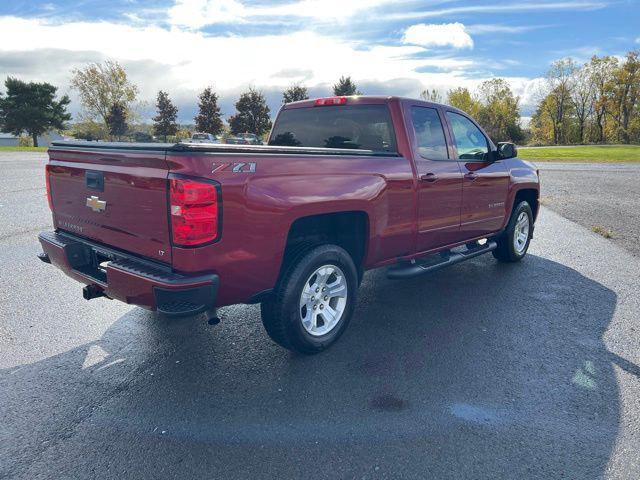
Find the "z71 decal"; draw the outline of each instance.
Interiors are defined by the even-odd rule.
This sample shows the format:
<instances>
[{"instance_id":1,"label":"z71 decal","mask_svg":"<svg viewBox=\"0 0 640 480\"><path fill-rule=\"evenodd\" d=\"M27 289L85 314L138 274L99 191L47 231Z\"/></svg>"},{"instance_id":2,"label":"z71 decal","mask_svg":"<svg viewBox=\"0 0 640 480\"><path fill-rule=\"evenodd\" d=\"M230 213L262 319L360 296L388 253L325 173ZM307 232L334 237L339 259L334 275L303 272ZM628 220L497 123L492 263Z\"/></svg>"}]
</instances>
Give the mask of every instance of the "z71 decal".
<instances>
[{"instance_id":1,"label":"z71 decal","mask_svg":"<svg viewBox=\"0 0 640 480\"><path fill-rule=\"evenodd\" d=\"M238 162L236 163L213 163L212 168L212 173L228 170L226 171L231 170L232 173L256 173L256 162Z\"/></svg>"}]
</instances>

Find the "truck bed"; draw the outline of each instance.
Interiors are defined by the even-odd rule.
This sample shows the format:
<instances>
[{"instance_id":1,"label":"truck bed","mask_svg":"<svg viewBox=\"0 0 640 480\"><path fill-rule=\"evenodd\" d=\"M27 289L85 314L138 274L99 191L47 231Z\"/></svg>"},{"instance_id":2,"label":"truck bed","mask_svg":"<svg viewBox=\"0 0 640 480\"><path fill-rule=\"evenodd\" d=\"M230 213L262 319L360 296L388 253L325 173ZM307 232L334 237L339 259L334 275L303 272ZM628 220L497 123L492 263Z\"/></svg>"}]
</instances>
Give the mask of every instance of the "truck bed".
<instances>
[{"instance_id":1,"label":"truck bed","mask_svg":"<svg viewBox=\"0 0 640 480\"><path fill-rule=\"evenodd\" d=\"M103 150L120 150L182 152L199 152L229 154L262 154L281 155L285 154L292 155L320 155L325 156L329 155L342 156L399 156L395 152L380 152L362 149L348 149L305 147L271 146L267 145L244 145L189 143L185 142L175 143L96 142L84 141L58 141L52 143L50 149L55 150L77 149L82 150L88 149Z\"/></svg>"}]
</instances>

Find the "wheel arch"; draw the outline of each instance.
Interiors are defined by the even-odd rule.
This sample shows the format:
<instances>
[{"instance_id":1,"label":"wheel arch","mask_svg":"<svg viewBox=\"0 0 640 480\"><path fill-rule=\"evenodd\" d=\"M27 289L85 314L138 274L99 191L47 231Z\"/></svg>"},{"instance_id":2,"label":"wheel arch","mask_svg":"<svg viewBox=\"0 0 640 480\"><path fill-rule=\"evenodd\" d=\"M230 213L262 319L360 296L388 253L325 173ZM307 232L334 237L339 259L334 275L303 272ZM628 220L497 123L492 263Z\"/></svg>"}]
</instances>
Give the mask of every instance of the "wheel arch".
<instances>
[{"instance_id":1,"label":"wheel arch","mask_svg":"<svg viewBox=\"0 0 640 480\"><path fill-rule=\"evenodd\" d=\"M534 188L523 188L518 190L515 194L514 199L512 206L511 211L522 201L527 201L531 208L535 222L537 218L539 211L539 190Z\"/></svg>"},{"instance_id":2,"label":"wheel arch","mask_svg":"<svg viewBox=\"0 0 640 480\"><path fill-rule=\"evenodd\" d=\"M360 210L344 211L311 215L298 218L292 222L288 231L285 250L280 270L280 276L289 263L299 255L313 246L326 243L331 243L339 246L347 251L352 258L357 269L359 280L362 280L364 260L367 254L370 224L370 220L367 212Z\"/></svg>"}]
</instances>

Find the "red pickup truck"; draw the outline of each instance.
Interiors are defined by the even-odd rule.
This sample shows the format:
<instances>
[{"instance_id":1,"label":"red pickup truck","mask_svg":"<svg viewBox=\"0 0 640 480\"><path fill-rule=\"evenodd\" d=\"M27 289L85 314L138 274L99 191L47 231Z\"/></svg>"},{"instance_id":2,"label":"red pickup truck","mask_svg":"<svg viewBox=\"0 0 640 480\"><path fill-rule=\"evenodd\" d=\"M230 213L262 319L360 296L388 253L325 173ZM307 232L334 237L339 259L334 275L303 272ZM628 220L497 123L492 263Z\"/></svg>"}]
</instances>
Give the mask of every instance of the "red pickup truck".
<instances>
[{"instance_id":1,"label":"red pickup truck","mask_svg":"<svg viewBox=\"0 0 640 480\"><path fill-rule=\"evenodd\" d=\"M398 279L421 275L491 251L499 261L516 262L526 255L539 207L539 174L532 164L518 159L514 144L494 144L473 119L455 108L412 99L362 96L324 98L285 104L277 116L267 146L61 142L52 145L45 175L55 230L38 236L44 251L38 256L85 285L83 292L85 299L105 296L174 316L207 313L211 323L217 322L216 307L239 303L261 303L262 322L272 339L284 347L304 353L317 353L333 343L345 330L355 308L358 288L365 270L386 266L390 278Z\"/></svg>"}]
</instances>

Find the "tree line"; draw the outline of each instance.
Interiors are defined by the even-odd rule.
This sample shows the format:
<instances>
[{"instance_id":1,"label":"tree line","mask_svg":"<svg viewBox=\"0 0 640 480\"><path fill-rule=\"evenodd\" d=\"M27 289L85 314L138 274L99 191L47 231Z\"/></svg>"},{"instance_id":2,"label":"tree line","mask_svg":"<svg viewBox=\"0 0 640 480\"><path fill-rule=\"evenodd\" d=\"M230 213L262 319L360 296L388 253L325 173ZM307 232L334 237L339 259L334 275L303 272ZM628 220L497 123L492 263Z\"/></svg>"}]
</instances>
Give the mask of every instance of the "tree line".
<instances>
[{"instance_id":1,"label":"tree line","mask_svg":"<svg viewBox=\"0 0 640 480\"><path fill-rule=\"evenodd\" d=\"M522 143L526 137L526 132L521 128L520 100L512 91L507 81L501 78L496 78L482 82L475 92L471 92L468 88L460 87L449 90L444 98L438 90L424 90L420 96L423 100L438 103L445 103L469 114L483 127L492 140L496 142L510 141L516 143Z\"/></svg>"},{"instance_id":2,"label":"tree line","mask_svg":"<svg viewBox=\"0 0 640 480\"><path fill-rule=\"evenodd\" d=\"M570 58L555 61L545 77L537 106L528 129L523 129L521 123L520 98L514 94L506 80L499 78L484 81L474 91L461 87L451 89L444 95L436 89L426 89L420 95L424 100L452 105L468 113L476 119L494 141L512 141L516 143L556 144L601 143L640 143L640 60L638 51L631 51L623 58L594 56L588 63L580 65ZM142 128L136 108L139 90L128 78L125 69L117 62L109 60L72 71L71 86L78 94L83 110L70 132L74 137L92 140L110 138L120 140L124 137L140 141L152 141L151 134L166 141L184 138L191 134L178 124L178 109L166 91L159 91L155 99L156 114L148 132L133 132L131 125ZM26 82L10 77L5 80L6 94L0 93L0 130L18 135L28 133L36 147L38 136L48 131L65 129L72 116L67 111L70 101L68 96L56 97L57 88L47 83ZM262 136L271 129L271 113L263 93L253 87L242 93L235 105L236 112L229 117L226 126L219 105L219 97L212 87L206 87L197 97L198 112L194 119L195 130L213 135L251 133ZM332 88L335 96L363 95L350 76L342 76ZM293 84L282 92L283 103L309 99L307 86Z\"/></svg>"},{"instance_id":3,"label":"tree line","mask_svg":"<svg viewBox=\"0 0 640 480\"><path fill-rule=\"evenodd\" d=\"M128 79L125 69L117 62L108 60L103 63L95 63L72 71L71 86L77 93L83 108L78 120L71 128L70 133L77 138L95 140L132 138L138 141L152 141L153 137L145 132L132 132L132 125L139 121L135 107L140 89ZM66 111L71 101L66 94L56 101L57 88L48 83L26 82L9 76L5 82L6 95L0 94L0 130L20 136L26 132L32 139L33 146L38 146L38 136L52 130L65 130L72 116ZM227 132L233 135L247 132L262 136L271 129L270 111L263 93L253 87L242 93L235 104L236 113L230 116L226 128L218 102L219 97L212 87L206 87L198 96L198 112L194 119L195 131L217 135ZM182 129L178 122L178 109L167 92L160 90L156 97L156 115L152 118L151 133L164 141L185 138L191 133ZM308 89L300 85L292 85L283 92L283 103L309 99ZM334 95L355 95L360 93L351 78L342 76L333 88Z\"/></svg>"},{"instance_id":4,"label":"tree line","mask_svg":"<svg viewBox=\"0 0 640 480\"><path fill-rule=\"evenodd\" d=\"M137 87L128 80L124 68L116 62L108 61L103 64L92 64L82 69L74 70L71 84L78 92L84 108L84 115L89 119L77 125L76 135L83 138L98 139L106 133L112 138L121 139L128 131L128 122L136 116L133 107L138 92ZM232 135L243 133L253 133L259 136L265 135L272 128L271 113L263 93L255 88L251 88L242 93L235 104L236 112L228 118L228 132ZM219 97L212 87L206 87L198 96L198 112L193 120L196 132L208 133L217 136L227 131L219 104ZM166 91L159 90L156 97L156 114L152 119L152 134L165 141L187 136L191 132L181 132L178 120L178 109ZM307 87L295 84L283 91L283 103L309 99ZM342 76L333 87L334 95L355 95L360 93L351 78Z\"/></svg>"},{"instance_id":5,"label":"tree line","mask_svg":"<svg viewBox=\"0 0 640 480\"><path fill-rule=\"evenodd\" d=\"M555 61L546 75L544 92L532 118L531 126L532 140L537 143L547 144L620 143L628 144L640 142L640 60L638 51L630 51L622 60L612 56L593 56L589 62L581 65L569 58Z\"/></svg>"}]
</instances>

